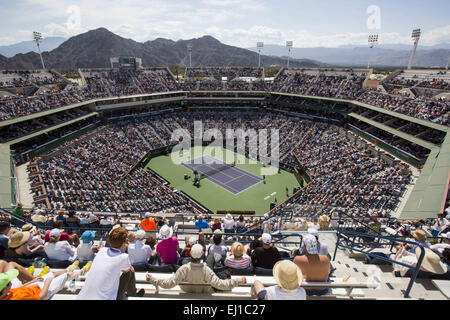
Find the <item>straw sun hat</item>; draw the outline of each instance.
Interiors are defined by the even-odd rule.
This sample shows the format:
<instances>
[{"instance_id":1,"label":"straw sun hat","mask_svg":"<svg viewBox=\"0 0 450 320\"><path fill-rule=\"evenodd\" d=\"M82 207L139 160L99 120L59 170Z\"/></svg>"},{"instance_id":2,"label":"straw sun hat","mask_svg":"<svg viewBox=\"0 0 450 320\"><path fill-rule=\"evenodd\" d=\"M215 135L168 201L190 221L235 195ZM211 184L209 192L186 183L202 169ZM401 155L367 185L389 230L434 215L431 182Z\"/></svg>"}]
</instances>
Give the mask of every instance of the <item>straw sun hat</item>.
<instances>
[{"instance_id":1,"label":"straw sun hat","mask_svg":"<svg viewBox=\"0 0 450 320\"><path fill-rule=\"evenodd\" d=\"M26 232L28 231L24 232L17 232L12 235L8 243L8 247L15 249L28 242L28 241L30 237L30 232Z\"/></svg>"},{"instance_id":2,"label":"straw sun hat","mask_svg":"<svg viewBox=\"0 0 450 320\"><path fill-rule=\"evenodd\" d=\"M427 248L425 248L425 253L421 266L421 268L425 269L426 271L431 272L437 274L443 274L447 272L447 269L444 263L440 261L440 259L438 255L431 250ZM416 250L416 255L417 259L419 259L421 251L422 250Z\"/></svg>"},{"instance_id":3,"label":"straw sun hat","mask_svg":"<svg viewBox=\"0 0 450 320\"><path fill-rule=\"evenodd\" d=\"M424 230L419 229L417 230L411 232L411 233L414 238L415 239L420 242L426 242L427 240L427 235Z\"/></svg>"},{"instance_id":4,"label":"straw sun hat","mask_svg":"<svg viewBox=\"0 0 450 320\"><path fill-rule=\"evenodd\" d=\"M300 269L296 264L289 260L280 260L274 265L273 270L273 276L278 285L283 288L287 290L294 290L298 288L303 281L303 275Z\"/></svg>"}]
</instances>

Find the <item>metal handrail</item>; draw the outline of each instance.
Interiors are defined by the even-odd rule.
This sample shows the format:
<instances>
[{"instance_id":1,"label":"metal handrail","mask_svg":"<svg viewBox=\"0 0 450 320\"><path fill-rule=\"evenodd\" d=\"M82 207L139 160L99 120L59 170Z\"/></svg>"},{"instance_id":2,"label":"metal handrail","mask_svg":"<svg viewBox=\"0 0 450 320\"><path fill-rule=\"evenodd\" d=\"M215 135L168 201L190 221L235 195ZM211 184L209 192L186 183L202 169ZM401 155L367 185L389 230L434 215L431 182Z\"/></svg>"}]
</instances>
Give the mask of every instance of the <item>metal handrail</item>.
<instances>
[{"instance_id":1,"label":"metal handrail","mask_svg":"<svg viewBox=\"0 0 450 320\"><path fill-rule=\"evenodd\" d=\"M365 254L372 257L376 257L381 260L407 267L413 270L406 290L404 294L404 298L409 298L409 294L420 270L421 265L425 254L425 248L421 244L414 241L407 240L390 236L377 235L357 232L351 231L347 231L343 232L338 230L337 233L337 240L334 253L333 260L334 261L336 257L337 250L338 248L347 249ZM389 243L385 243L385 245L391 245L395 242L403 243L408 244L412 244L416 246L421 250L419 258L417 263L415 266L380 256L374 254L369 251L365 251L362 249L357 248L352 245L350 246L341 243L341 239L343 239L342 234L348 237L352 237L356 238L361 237L369 237L375 239L384 239L389 241ZM383 243L377 242L378 246L383 245ZM352 244L355 242L352 240ZM370 243L366 244L370 246Z\"/></svg>"}]
</instances>

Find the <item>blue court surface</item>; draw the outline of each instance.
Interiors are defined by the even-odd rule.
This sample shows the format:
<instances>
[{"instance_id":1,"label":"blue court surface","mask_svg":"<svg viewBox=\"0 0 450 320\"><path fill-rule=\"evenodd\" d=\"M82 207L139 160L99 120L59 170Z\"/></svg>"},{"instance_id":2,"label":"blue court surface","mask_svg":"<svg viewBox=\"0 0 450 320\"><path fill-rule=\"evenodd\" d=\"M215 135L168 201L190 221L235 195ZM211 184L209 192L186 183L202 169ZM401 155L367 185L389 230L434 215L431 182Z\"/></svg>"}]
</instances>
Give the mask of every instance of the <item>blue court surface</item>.
<instances>
[{"instance_id":1,"label":"blue court surface","mask_svg":"<svg viewBox=\"0 0 450 320\"><path fill-rule=\"evenodd\" d=\"M200 174L204 174L207 179L211 181L234 194L237 194L250 187L262 181L262 179L241 169L232 166L221 161L206 155L206 156L182 163L182 165L191 170L196 169Z\"/></svg>"}]
</instances>

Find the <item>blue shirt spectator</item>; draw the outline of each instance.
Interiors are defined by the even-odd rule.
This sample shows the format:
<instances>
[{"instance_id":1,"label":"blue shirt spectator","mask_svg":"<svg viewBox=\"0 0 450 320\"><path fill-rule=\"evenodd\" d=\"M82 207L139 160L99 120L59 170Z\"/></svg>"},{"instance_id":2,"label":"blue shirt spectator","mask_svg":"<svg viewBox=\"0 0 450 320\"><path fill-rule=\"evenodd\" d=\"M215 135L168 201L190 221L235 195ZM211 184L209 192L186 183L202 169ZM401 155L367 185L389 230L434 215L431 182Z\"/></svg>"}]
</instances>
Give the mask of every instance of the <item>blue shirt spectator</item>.
<instances>
[{"instance_id":1,"label":"blue shirt spectator","mask_svg":"<svg viewBox=\"0 0 450 320\"><path fill-rule=\"evenodd\" d=\"M209 227L209 225L205 220L204 221L202 216L199 216L197 221L195 221L195 227L199 229L208 229Z\"/></svg>"}]
</instances>

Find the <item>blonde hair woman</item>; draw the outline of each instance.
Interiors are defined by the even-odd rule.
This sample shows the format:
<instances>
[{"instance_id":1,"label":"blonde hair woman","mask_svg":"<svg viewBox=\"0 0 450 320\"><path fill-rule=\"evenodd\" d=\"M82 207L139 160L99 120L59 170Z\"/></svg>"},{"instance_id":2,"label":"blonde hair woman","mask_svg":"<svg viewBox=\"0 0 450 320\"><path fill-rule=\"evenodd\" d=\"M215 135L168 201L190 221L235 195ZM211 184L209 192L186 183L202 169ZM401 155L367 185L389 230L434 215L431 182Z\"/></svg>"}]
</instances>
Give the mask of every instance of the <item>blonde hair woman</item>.
<instances>
[{"instance_id":1,"label":"blonde hair woman","mask_svg":"<svg viewBox=\"0 0 450 320\"><path fill-rule=\"evenodd\" d=\"M251 267L251 258L245 253L244 252L244 247L242 243L238 242L234 242L231 247L231 255L228 256L225 260L225 265L230 268L237 269L246 269L250 267Z\"/></svg>"}]
</instances>

